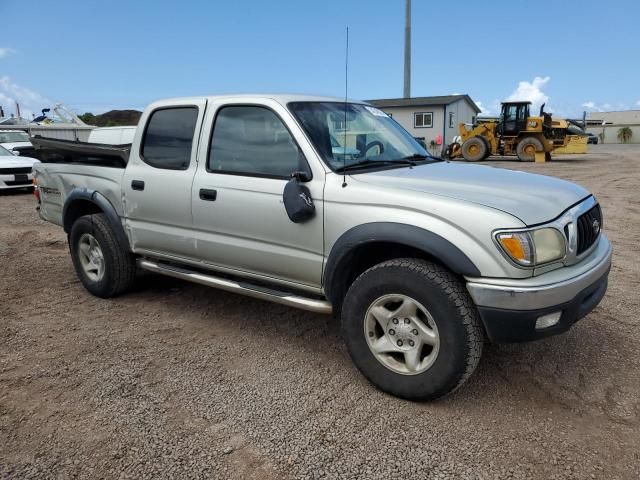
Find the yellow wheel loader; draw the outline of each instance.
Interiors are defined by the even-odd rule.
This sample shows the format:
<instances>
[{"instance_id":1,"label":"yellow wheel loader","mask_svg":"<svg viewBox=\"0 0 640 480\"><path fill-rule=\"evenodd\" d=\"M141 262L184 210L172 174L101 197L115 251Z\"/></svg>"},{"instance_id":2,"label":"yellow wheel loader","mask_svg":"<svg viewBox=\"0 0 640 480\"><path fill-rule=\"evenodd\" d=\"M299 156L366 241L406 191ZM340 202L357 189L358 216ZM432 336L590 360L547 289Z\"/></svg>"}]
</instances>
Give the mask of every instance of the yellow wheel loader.
<instances>
[{"instance_id":1,"label":"yellow wheel loader","mask_svg":"<svg viewBox=\"0 0 640 480\"><path fill-rule=\"evenodd\" d=\"M544 112L544 105L540 108L540 116L530 116L530 102L503 102L499 120L472 125L469 129L465 123L459 124L460 139L448 146L445 152L445 157L452 159L462 157L468 161L478 161L483 160L492 155L516 155L522 161L535 161L537 153L542 154L542 158L549 160L551 151L559 151L560 147L565 149L564 153L586 153L586 139L576 135L567 135L567 121L552 120L551 115ZM584 142L584 147L579 146Z\"/></svg>"}]
</instances>

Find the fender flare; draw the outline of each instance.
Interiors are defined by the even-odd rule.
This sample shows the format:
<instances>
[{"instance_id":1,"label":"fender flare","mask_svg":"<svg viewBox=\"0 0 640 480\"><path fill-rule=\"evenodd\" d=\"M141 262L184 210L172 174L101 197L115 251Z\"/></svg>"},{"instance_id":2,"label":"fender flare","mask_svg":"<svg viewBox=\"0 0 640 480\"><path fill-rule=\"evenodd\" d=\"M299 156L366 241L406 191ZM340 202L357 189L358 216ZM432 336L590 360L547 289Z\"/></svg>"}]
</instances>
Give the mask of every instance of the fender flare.
<instances>
[{"instance_id":1,"label":"fender flare","mask_svg":"<svg viewBox=\"0 0 640 480\"><path fill-rule=\"evenodd\" d=\"M70 234L73 222L71 221L73 217L70 214L70 209L75 201L80 200L87 201L93 204L103 212L110 226L113 230L120 244L128 250L126 251L131 251L129 242L119 216L111 202L103 195L99 192L95 190L83 188L74 188L66 198L63 208L63 228L66 233Z\"/></svg>"},{"instance_id":2,"label":"fender flare","mask_svg":"<svg viewBox=\"0 0 640 480\"><path fill-rule=\"evenodd\" d=\"M326 263L323 279L323 286L327 297L332 301L336 301L342 293L340 289L340 278L347 269L350 262L350 253L362 246L369 243L387 242L400 244L420 250L437 259L454 273L464 276L481 277L480 271L464 252L448 240L437 234L416 226L390 222L373 222L354 227L343 234L335 243L332 248Z\"/></svg>"}]
</instances>

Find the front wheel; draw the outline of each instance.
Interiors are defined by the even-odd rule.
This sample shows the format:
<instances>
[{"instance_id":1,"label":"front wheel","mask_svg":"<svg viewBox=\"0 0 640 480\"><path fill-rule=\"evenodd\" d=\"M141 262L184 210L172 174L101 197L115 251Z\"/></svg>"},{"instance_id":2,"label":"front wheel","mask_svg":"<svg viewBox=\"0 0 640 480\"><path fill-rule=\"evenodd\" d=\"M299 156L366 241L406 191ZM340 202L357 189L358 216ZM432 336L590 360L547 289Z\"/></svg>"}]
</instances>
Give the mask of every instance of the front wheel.
<instances>
[{"instance_id":1,"label":"front wheel","mask_svg":"<svg viewBox=\"0 0 640 480\"><path fill-rule=\"evenodd\" d=\"M488 145L485 139L481 137L476 136L468 139L463 143L461 150L462 150L462 154L466 161L474 162L482 160L488 156L489 150Z\"/></svg>"},{"instance_id":2,"label":"front wheel","mask_svg":"<svg viewBox=\"0 0 640 480\"><path fill-rule=\"evenodd\" d=\"M450 393L462 385L475 369L480 359L484 338L478 314L463 284L450 272L440 266L423 260L407 258L387 261L366 270L349 288L343 305L342 316L343 334L352 359L361 372L378 388L393 395L412 400L432 400Z\"/></svg>"}]
</instances>

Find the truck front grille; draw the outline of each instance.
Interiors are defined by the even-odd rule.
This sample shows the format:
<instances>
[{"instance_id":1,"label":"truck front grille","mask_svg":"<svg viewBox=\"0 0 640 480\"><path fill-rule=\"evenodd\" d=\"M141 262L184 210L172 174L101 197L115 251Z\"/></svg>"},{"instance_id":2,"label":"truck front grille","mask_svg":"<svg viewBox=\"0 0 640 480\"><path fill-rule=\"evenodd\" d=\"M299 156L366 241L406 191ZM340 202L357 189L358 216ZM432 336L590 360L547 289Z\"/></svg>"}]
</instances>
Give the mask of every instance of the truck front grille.
<instances>
[{"instance_id":1,"label":"truck front grille","mask_svg":"<svg viewBox=\"0 0 640 480\"><path fill-rule=\"evenodd\" d=\"M28 180L26 180L4 181L4 184L8 186L19 186L21 185L28 186L32 185L32 181L27 179Z\"/></svg>"},{"instance_id":2,"label":"truck front grille","mask_svg":"<svg viewBox=\"0 0 640 480\"><path fill-rule=\"evenodd\" d=\"M0 168L0 175L25 174L27 174L32 172L32 167L20 167L18 168Z\"/></svg>"},{"instance_id":3,"label":"truck front grille","mask_svg":"<svg viewBox=\"0 0 640 480\"><path fill-rule=\"evenodd\" d=\"M602 213L599 205L596 205L579 217L577 221L577 254L579 255L589 249L595 242L598 238L602 227Z\"/></svg>"}]
</instances>

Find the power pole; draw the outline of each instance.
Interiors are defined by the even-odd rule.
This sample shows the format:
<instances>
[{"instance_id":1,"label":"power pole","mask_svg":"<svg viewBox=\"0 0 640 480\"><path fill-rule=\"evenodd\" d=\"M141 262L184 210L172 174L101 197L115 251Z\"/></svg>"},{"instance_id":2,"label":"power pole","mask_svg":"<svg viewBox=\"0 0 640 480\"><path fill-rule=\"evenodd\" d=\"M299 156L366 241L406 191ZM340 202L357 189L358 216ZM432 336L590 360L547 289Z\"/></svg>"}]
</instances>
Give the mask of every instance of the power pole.
<instances>
[{"instance_id":1,"label":"power pole","mask_svg":"<svg viewBox=\"0 0 640 480\"><path fill-rule=\"evenodd\" d=\"M409 98L411 95L411 23L411 0L406 0L405 13L405 28L404 51L404 85L403 94L404 98Z\"/></svg>"}]
</instances>

